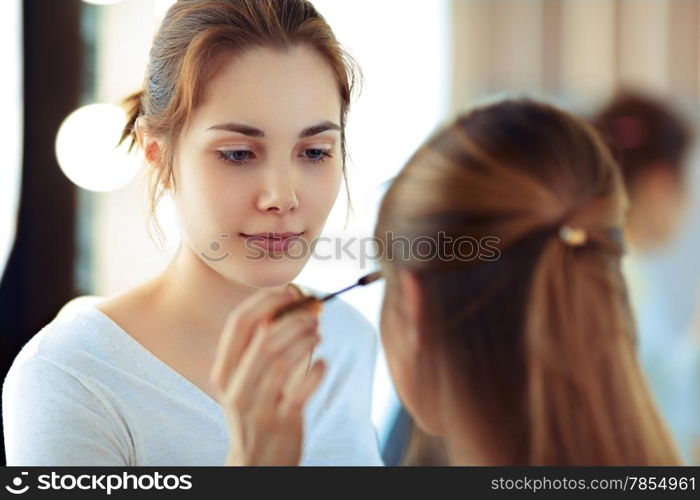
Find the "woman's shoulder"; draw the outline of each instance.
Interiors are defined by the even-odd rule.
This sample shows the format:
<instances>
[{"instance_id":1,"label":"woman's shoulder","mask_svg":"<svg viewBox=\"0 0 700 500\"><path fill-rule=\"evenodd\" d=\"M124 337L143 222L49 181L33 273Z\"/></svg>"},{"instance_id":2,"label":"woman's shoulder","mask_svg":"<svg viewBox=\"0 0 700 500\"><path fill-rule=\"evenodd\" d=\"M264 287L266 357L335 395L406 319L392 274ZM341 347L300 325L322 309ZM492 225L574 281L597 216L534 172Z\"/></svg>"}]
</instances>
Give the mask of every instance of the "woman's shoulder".
<instances>
[{"instance_id":1,"label":"woman's shoulder","mask_svg":"<svg viewBox=\"0 0 700 500\"><path fill-rule=\"evenodd\" d=\"M8 465L85 465L128 465L133 454L129 447L128 432L117 416L102 383L109 374L111 340L100 334L99 314L92 306L99 298L81 297L66 304L57 315L25 344L15 358L4 379L2 387L3 427ZM91 311L97 313L95 317L91 316Z\"/></svg>"},{"instance_id":2,"label":"woman's shoulder","mask_svg":"<svg viewBox=\"0 0 700 500\"><path fill-rule=\"evenodd\" d=\"M26 368L38 369L51 365L52 369L58 369L74 375L80 372L82 366L92 363L99 359L109 359L109 352L112 347L107 337L101 334L101 328L94 315L94 305L100 301L100 297L90 296L80 296L66 303L52 320L31 337L22 347L15 357L6 377Z\"/></svg>"}]
</instances>

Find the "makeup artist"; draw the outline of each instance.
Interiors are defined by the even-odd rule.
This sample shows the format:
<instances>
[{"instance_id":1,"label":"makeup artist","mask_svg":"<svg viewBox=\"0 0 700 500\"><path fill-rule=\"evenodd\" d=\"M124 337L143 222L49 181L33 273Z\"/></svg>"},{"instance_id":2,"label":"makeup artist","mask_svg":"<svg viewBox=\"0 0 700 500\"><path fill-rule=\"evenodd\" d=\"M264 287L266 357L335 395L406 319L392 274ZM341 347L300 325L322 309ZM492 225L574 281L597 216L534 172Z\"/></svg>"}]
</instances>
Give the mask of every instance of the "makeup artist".
<instances>
[{"instance_id":1,"label":"makeup artist","mask_svg":"<svg viewBox=\"0 0 700 500\"><path fill-rule=\"evenodd\" d=\"M154 40L142 90L128 98L129 119L123 138L143 148L151 175L152 211L164 192L172 195L181 224L183 242L164 272L130 290L58 316L29 341L16 358L3 386L4 432L8 465L46 466L93 465L193 466L204 465L382 465L376 435L370 420L370 398L377 340L373 329L360 313L339 299L327 303L319 315L302 309L270 322L273 312L300 298L299 290L290 285L309 259L285 259L285 251L296 256L295 245L309 247L321 231L346 174L344 132L355 70L322 16L305 0L180 0L171 6Z\"/></svg>"}]
</instances>

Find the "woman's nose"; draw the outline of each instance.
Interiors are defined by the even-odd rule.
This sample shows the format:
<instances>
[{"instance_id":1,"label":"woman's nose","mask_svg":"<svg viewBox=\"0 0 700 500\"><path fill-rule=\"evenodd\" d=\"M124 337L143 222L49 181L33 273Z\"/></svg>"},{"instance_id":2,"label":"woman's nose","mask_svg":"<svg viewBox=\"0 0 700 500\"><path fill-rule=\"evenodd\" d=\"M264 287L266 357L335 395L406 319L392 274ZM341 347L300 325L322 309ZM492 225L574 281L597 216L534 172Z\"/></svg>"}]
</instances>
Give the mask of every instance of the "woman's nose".
<instances>
[{"instance_id":1,"label":"woman's nose","mask_svg":"<svg viewBox=\"0 0 700 500\"><path fill-rule=\"evenodd\" d=\"M285 213L295 210L299 205L296 190L296 181L294 172L291 167L282 167L278 168L270 168L265 174L263 183L263 187L258 198L258 210L267 211Z\"/></svg>"}]
</instances>

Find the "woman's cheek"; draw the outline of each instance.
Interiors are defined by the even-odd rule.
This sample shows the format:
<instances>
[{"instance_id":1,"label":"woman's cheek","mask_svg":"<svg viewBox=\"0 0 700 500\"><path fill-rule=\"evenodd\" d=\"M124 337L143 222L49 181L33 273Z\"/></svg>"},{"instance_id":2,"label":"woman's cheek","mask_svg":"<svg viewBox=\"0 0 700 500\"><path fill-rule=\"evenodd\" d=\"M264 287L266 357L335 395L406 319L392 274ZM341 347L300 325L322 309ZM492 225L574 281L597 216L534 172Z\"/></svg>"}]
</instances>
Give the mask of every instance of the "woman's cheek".
<instances>
[{"instance_id":1,"label":"woman's cheek","mask_svg":"<svg viewBox=\"0 0 700 500\"><path fill-rule=\"evenodd\" d=\"M324 170L311 172L308 181L303 184L308 195L312 201L313 205L322 213L324 217L328 215L339 193L342 177L342 171L340 166L331 164L315 167L314 168Z\"/></svg>"},{"instance_id":2,"label":"woman's cheek","mask_svg":"<svg viewBox=\"0 0 700 500\"><path fill-rule=\"evenodd\" d=\"M221 234L225 234L237 228L236 221L231 219L241 211L237 205L241 203L242 196L231 196L230 183L217 180L217 176L203 170L196 173L190 172L182 184L182 188L178 205L178 212L181 220L191 240L196 241L197 246L203 246L208 249L211 243L220 240Z\"/></svg>"}]
</instances>

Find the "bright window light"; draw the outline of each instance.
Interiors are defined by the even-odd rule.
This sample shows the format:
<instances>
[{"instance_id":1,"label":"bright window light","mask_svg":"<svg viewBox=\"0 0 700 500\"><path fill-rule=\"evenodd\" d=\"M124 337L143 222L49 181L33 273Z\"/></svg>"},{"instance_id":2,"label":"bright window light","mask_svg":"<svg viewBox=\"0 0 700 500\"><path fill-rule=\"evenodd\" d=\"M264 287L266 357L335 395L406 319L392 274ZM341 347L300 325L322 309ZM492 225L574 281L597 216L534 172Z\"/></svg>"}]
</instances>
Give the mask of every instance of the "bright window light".
<instances>
[{"instance_id":1,"label":"bright window light","mask_svg":"<svg viewBox=\"0 0 700 500\"><path fill-rule=\"evenodd\" d=\"M155 16L159 19L163 18L170 7L174 4L176 0L154 0L153 9L154 7L154 12Z\"/></svg>"}]
</instances>

